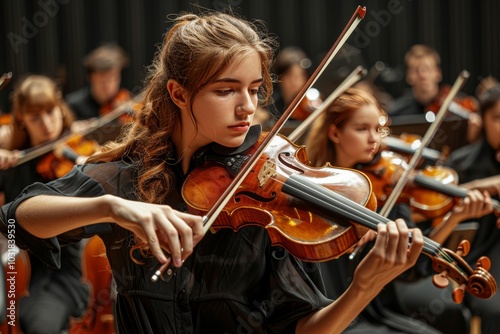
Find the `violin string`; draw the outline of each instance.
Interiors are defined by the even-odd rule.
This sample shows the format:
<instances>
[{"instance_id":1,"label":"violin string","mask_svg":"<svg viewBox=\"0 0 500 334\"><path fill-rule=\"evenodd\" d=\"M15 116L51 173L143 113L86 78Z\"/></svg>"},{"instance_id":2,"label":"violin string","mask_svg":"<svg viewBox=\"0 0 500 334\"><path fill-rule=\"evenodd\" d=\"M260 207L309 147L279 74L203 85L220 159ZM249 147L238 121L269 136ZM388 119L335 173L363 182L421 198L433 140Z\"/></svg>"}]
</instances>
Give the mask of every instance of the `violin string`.
<instances>
[{"instance_id":1,"label":"violin string","mask_svg":"<svg viewBox=\"0 0 500 334\"><path fill-rule=\"evenodd\" d=\"M346 215L350 209L351 213L360 219L365 219L364 223L368 225L368 227L376 231L378 223L385 223L390 220L369 209L368 209L356 202L351 200L344 196L340 195L325 187L321 187L326 191L330 192L330 200L334 201L337 205L335 209L339 209L337 213ZM424 246L427 246L428 252L433 254L436 256L440 255L445 260L451 263L455 262L452 257L445 252L440 244L424 236ZM311 193L316 193L312 187L306 184L304 187L311 191ZM284 182L273 176L274 181L280 184L284 185ZM269 170L277 174L280 172L275 168L271 168L270 166ZM296 187L295 190L300 191ZM386 222L382 221L386 218Z\"/></svg>"},{"instance_id":2,"label":"violin string","mask_svg":"<svg viewBox=\"0 0 500 334\"><path fill-rule=\"evenodd\" d=\"M354 220L365 219L364 223L368 223L369 227L375 230L378 223L385 223L390 220L380 215L353 201L346 197L336 193L324 187L321 187L328 192L328 200L333 201L336 205L337 213L345 215L349 215L349 211L351 211ZM428 247L428 252L435 255L439 255L447 261L454 264L454 260L442 249L441 245L430 239L424 237L424 245ZM315 189L306 184L303 186L312 192L310 194L316 194L319 192ZM317 196L314 196L314 200L318 200ZM295 190L300 191L299 189L295 188ZM367 225L362 223L360 224Z\"/></svg>"}]
</instances>

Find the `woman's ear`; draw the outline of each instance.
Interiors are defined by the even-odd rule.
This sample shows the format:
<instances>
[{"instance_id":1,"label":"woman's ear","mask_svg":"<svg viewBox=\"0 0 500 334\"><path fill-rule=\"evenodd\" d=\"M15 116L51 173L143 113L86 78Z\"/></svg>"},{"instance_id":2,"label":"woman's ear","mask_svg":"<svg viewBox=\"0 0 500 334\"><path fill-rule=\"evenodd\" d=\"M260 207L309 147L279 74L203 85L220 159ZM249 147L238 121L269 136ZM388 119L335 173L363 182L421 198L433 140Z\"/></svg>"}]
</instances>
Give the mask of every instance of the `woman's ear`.
<instances>
[{"instance_id":1,"label":"woman's ear","mask_svg":"<svg viewBox=\"0 0 500 334\"><path fill-rule=\"evenodd\" d=\"M328 137L333 143L338 144L340 143L339 130L336 126L335 124L331 124L328 129Z\"/></svg>"},{"instance_id":2,"label":"woman's ear","mask_svg":"<svg viewBox=\"0 0 500 334\"><path fill-rule=\"evenodd\" d=\"M188 99L187 97L187 93L183 86L179 84L176 80L170 79L167 83L167 90L169 93L172 100L180 109L184 109L187 108L187 103Z\"/></svg>"}]
</instances>

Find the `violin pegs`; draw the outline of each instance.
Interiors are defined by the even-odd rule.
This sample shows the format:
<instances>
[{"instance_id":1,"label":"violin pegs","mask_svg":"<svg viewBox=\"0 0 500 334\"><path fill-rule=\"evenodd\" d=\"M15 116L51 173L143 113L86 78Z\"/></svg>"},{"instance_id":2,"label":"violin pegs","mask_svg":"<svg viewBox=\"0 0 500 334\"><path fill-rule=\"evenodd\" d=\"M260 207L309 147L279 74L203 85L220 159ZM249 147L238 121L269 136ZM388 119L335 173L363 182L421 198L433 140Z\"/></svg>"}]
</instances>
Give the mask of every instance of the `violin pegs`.
<instances>
[{"instance_id":1,"label":"violin pegs","mask_svg":"<svg viewBox=\"0 0 500 334\"><path fill-rule=\"evenodd\" d=\"M462 284L462 285L454 289L452 293L452 298L455 303L458 304L462 303L465 293L465 285Z\"/></svg>"},{"instance_id":2,"label":"violin pegs","mask_svg":"<svg viewBox=\"0 0 500 334\"><path fill-rule=\"evenodd\" d=\"M447 277L448 272L446 271L442 272L442 273L434 275L432 279L433 284L437 287L442 289L443 288L447 287L449 284Z\"/></svg>"},{"instance_id":3,"label":"violin pegs","mask_svg":"<svg viewBox=\"0 0 500 334\"><path fill-rule=\"evenodd\" d=\"M467 240L462 240L457 248L457 254L462 257L467 256L470 251L471 245L470 247L470 242Z\"/></svg>"},{"instance_id":4,"label":"violin pegs","mask_svg":"<svg viewBox=\"0 0 500 334\"><path fill-rule=\"evenodd\" d=\"M491 261L488 257L484 256L483 256L479 258L476 263L476 268L481 267L479 268L484 268L484 270L489 271L489 270L491 267Z\"/></svg>"}]
</instances>

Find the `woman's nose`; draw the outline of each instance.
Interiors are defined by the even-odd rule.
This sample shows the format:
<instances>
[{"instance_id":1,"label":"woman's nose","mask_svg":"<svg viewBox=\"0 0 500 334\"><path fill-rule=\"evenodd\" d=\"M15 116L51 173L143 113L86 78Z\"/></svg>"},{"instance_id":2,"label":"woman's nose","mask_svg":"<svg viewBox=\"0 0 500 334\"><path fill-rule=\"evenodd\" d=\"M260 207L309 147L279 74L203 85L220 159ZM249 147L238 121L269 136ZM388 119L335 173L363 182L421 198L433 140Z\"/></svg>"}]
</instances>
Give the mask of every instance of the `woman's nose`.
<instances>
[{"instance_id":1,"label":"woman's nose","mask_svg":"<svg viewBox=\"0 0 500 334\"><path fill-rule=\"evenodd\" d=\"M239 106L235 110L239 113L251 114L254 113L256 108L253 100L249 93L246 93L240 102Z\"/></svg>"}]
</instances>

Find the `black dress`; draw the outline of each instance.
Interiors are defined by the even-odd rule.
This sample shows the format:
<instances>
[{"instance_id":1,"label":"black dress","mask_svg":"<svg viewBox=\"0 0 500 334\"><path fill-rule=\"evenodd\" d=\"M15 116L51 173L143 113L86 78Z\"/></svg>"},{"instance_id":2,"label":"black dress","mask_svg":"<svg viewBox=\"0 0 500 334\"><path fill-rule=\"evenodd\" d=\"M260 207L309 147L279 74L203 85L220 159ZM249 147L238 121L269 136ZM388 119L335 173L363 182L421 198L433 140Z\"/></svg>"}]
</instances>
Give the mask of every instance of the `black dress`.
<instances>
[{"instance_id":1,"label":"black dress","mask_svg":"<svg viewBox=\"0 0 500 334\"><path fill-rule=\"evenodd\" d=\"M227 229L220 230L214 234L208 232L192 254L169 282L160 281L153 283L150 278L159 263L152 257L139 258L144 261L142 265L132 261L129 253L135 239L132 233L115 224L95 224L43 241L29 234L19 225L17 234L22 246L35 252L48 264L58 266L58 254L61 244L71 243L82 238L97 234L103 239L117 286L117 294L115 316L117 329L119 333L258 333L294 333L297 321L313 311L330 303L308 276L302 263L281 248L272 246L265 229L258 227L244 227L237 232ZM4 222L15 217L15 210L22 200L39 194L91 197L110 194L133 200L137 199L135 193L136 167L122 161L76 167L67 176L44 185L39 183L27 188L18 199L2 208ZM177 182L174 189L169 195L167 204L177 209L186 209L180 195L180 188L184 178L176 165L171 168Z\"/></svg>"}]
</instances>

